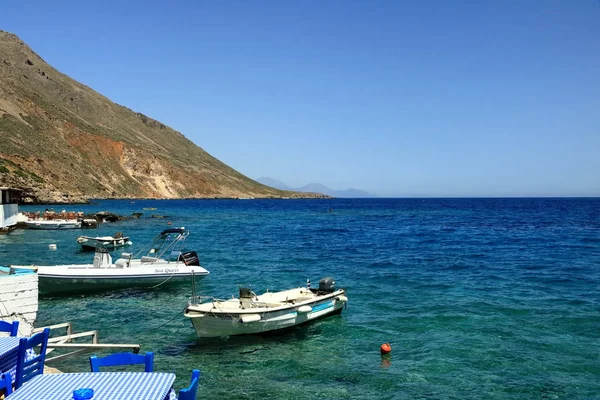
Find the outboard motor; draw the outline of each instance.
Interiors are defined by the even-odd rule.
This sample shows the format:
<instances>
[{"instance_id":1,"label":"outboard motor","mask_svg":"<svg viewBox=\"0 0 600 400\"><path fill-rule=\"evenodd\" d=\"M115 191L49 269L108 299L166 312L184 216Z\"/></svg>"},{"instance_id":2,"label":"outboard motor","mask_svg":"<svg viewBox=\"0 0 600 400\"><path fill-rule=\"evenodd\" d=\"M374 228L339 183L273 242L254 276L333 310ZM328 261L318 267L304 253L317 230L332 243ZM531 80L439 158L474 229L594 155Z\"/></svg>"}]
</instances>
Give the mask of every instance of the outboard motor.
<instances>
[{"instance_id":1,"label":"outboard motor","mask_svg":"<svg viewBox=\"0 0 600 400\"><path fill-rule=\"evenodd\" d=\"M239 295L240 299L253 299L257 296L256 295L250 288L240 287L239 290Z\"/></svg>"},{"instance_id":2,"label":"outboard motor","mask_svg":"<svg viewBox=\"0 0 600 400\"><path fill-rule=\"evenodd\" d=\"M182 261L186 266L200 266L199 258L198 257L196 252L194 251L185 251L187 252L182 252L179 256L178 261Z\"/></svg>"},{"instance_id":3,"label":"outboard motor","mask_svg":"<svg viewBox=\"0 0 600 400\"><path fill-rule=\"evenodd\" d=\"M319 282L319 287L318 291L320 294L333 293L335 290L335 283L334 278L330 277L324 277L326 278L322 278Z\"/></svg>"}]
</instances>

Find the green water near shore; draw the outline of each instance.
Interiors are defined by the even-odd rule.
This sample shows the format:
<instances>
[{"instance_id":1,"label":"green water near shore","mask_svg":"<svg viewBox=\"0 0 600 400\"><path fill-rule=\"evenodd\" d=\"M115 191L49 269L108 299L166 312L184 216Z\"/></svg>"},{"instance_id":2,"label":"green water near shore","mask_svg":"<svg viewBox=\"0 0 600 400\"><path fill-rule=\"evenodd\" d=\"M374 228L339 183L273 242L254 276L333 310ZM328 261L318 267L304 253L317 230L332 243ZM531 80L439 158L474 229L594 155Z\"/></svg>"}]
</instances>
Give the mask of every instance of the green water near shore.
<instances>
[{"instance_id":1,"label":"green water near shore","mask_svg":"<svg viewBox=\"0 0 600 400\"><path fill-rule=\"evenodd\" d=\"M109 343L142 343L142 349L156 353L155 370L176 372L178 389L187 385L192 368L200 368L202 375L198 398L223 399L281 398L285 399L344 398L411 399L586 399L600 398L600 368L598 332L600 325L600 199L526 199L340 200L307 201L142 201L130 202L108 201L89 206L85 212L104 209L127 215L146 207L157 207L156 213L170 216L163 220L145 218L108 224L88 233L103 235L121 231L132 237L135 251L169 223L191 229L188 247L198 251L203 266L212 273L198 284L200 294L226 298L237 292L238 284L251 284L255 291L286 289L330 275L348 291L349 308L339 315L279 335L198 340L190 323L181 314L192 291L188 283L148 291L131 289L113 292L41 299L37 325L72 321L77 331L98 329L101 341ZM0 239L0 256L3 264L47 264L91 262L91 254L78 252L74 238L82 232L18 231ZM55 366L66 372L89 370L86 357L60 362ZM394 347L390 358L381 358L378 349L386 341ZM48 243L57 243L57 252L48 251Z\"/></svg>"}]
</instances>

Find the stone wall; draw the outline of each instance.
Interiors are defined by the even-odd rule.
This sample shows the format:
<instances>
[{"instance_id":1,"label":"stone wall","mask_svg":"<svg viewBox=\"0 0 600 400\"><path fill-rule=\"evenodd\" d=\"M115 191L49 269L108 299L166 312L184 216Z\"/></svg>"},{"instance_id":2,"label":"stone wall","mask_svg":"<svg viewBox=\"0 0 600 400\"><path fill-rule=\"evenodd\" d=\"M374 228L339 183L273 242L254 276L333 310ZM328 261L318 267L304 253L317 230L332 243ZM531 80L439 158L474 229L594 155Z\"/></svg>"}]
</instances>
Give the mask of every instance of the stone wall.
<instances>
[{"instance_id":1,"label":"stone wall","mask_svg":"<svg viewBox=\"0 0 600 400\"><path fill-rule=\"evenodd\" d=\"M34 272L10 275L0 275L0 320L8 321L19 320L19 336L31 336L34 323L36 319L38 307L38 275Z\"/></svg>"}]
</instances>

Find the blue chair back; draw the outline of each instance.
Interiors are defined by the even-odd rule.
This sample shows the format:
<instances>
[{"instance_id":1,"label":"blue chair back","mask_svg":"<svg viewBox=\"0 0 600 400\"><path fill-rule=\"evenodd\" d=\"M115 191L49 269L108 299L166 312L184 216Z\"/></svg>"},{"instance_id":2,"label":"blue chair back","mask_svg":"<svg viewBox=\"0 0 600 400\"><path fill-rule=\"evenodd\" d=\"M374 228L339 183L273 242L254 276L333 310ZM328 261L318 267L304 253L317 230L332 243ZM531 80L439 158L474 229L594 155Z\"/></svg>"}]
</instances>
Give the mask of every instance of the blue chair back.
<instances>
[{"instance_id":1,"label":"blue chair back","mask_svg":"<svg viewBox=\"0 0 600 400\"><path fill-rule=\"evenodd\" d=\"M19 344L15 382L15 390L20 388L23 384L39 374L43 374L44 365L48 340L50 333L50 328L46 328L41 332L37 333L30 338L22 338ZM28 349L33 349L39 345L41 346L38 354L34 357L26 361L26 354Z\"/></svg>"},{"instance_id":2,"label":"blue chair back","mask_svg":"<svg viewBox=\"0 0 600 400\"><path fill-rule=\"evenodd\" d=\"M153 352L148 352L144 355L135 354L130 352L118 353L101 358L94 355L90 357L91 372L100 372L100 367L111 366L133 365L140 364L145 364L145 372L153 372L153 362L154 356Z\"/></svg>"},{"instance_id":3,"label":"blue chair back","mask_svg":"<svg viewBox=\"0 0 600 400\"><path fill-rule=\"evenodd\" d=\"M10 336L17 336L18 332L19 323L18 321L14 321L11 323L3 321L0 321L0 332L6 332L10 333Z\"/></svg>"},{"instance_id":4,"label":"blue chair back","mask_svg":"<svg viewBox=\"0 0 600 400\"><path fill-rule=\"evenodd\" d=\"M192 372L191 383L189 387L180 390L179 393L178 400L196 400L196 395L200 377L200 370L193 370Z\"/></svg>"},{"instance_id":5,"label":"blue chair back","mask_svg":"<svg viewBox=\"0 0 600 400\"><path fill-rule=\"evenodd\" d=\"M9 373L3 374L0 371L0 393L3 389L5 398L12 393L12 384L11 377Z\"/></svg>"}]
</instances>

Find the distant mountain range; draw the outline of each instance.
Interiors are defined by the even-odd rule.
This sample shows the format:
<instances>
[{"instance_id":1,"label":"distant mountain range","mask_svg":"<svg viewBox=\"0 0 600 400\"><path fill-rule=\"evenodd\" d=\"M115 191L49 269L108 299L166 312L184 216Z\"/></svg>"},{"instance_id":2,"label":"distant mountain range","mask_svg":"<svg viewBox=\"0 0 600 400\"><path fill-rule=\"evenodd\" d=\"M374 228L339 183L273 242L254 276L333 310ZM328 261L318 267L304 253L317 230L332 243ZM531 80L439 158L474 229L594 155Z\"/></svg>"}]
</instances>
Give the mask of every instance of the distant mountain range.
<instances>
[{"instance_id":1,"label":"distant mountain range","mask_svg":"<svg viewBox=\"0 0 600 400\"><path fill-rule=\"evenodd\" d=\"M281 190L290 190L302 192L320 193L326 195L334 197L351 198L373 198L377 196L362 190L352 188L343 190L335 190L318 183L311 183L298 188L293 188L281 181L270 177L262 177L255 180L264 185Z\"/></svg>"}]
</instances>

